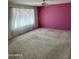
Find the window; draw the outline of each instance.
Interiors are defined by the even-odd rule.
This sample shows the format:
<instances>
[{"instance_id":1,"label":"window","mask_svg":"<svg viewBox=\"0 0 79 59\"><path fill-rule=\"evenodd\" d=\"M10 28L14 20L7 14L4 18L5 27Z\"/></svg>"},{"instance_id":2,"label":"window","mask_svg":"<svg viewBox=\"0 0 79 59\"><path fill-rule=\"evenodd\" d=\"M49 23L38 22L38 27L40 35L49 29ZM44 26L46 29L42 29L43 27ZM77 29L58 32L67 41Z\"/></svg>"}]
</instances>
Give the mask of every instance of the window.
<instances>
[{"instance_id":1,"label":"window","mask_svg":"<svg viewBox=\"0 0 79 59\"><path fill-rule=\"evenodd\" d=\"M34 7L20 7L16 6L18 7L9 7L9 21L8 19L9 26L8 31L9 29L9 39L18 35L23 34L21 33L26 33L26 32L31 30L37 27L37 21L35 15L36 17L36 10L35 12L36 8Z\"/></svg>"},{"instance_id":2,"label":"window","mask_svg":"<svg viewBox=\"0 0 79 59\"><path fill-rule=\"evenodd\" d=\"M11 8L11 29L13 30L20 29L24 27L29 27L35 25L35 16L34 9L32 8L27 9L29 8L26 9L22 8Z\"/></svg>"}]
</instances>

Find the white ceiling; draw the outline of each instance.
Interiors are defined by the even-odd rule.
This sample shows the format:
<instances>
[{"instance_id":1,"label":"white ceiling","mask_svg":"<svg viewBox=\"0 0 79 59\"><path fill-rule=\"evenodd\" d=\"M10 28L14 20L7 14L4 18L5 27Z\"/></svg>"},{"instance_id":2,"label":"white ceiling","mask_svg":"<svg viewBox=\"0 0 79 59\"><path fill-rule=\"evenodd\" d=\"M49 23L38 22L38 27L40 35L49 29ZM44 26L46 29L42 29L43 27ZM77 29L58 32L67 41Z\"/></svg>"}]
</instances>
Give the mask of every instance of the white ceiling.
<instances>
[{"instance_id":1,"label":"white ceiling","mask_svg":"<svg viewBox=\"0 0 79 59\"><path fill-rule=\"evenodd\" d=\"M28 5L37 6L42 6L43 0L9 0L9 2L16 4ZM46 0L46 3L49 4L59 4L64 3L68 3L72 0Z\"/></svg>"}]
</instances>

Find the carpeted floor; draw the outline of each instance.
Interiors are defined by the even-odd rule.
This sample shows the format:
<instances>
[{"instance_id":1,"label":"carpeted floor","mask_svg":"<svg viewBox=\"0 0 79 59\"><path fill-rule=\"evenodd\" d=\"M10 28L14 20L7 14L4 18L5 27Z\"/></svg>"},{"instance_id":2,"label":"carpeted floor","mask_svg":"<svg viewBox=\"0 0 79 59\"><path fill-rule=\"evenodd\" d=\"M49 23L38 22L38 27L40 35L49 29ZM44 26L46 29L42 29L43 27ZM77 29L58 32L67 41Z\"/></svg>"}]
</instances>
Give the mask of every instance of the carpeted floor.
<instances>
[{"instance_id":1,"label":"carpeted floor","mask_svg":"<svg viewBox=\"0 0 79 59\"><path fill-rule=\"evenodd\" d=\"M9 48L8 46L9 50L9 59L72 59L70 58L71 56L70 57L71 47L71 32L69 31L59 30L53 29L49 29L39 28L41 29L37 29L30 32L24 34L13 39L11 39L11 41L9 43ZM16 55L17 53L18 55ZM18 56L18 58L16 57Z\"/></svg>"}]
</instances>

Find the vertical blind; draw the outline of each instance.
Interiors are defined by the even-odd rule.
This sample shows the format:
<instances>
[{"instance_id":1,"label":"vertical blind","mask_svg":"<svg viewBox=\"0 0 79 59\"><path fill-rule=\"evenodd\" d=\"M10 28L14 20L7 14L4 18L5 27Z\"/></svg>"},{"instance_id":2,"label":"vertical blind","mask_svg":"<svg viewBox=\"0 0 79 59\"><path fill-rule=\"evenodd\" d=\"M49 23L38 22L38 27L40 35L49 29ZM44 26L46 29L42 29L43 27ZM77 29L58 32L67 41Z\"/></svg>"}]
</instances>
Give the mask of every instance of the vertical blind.
<instances>
[{"instance_id":1,"label":"vertical blind","mask_svg":"<svg viewBox=\"0 0 79 59\"><path fill-rule=\"evenodd\" d=\"M34 9L30 8L29 9L27 8L28 9L20 8L11 8L11 29L14 30L21 28L26 26L26 27L30 26L35 25L35 18Z\"/></svg>"}]
</instances>

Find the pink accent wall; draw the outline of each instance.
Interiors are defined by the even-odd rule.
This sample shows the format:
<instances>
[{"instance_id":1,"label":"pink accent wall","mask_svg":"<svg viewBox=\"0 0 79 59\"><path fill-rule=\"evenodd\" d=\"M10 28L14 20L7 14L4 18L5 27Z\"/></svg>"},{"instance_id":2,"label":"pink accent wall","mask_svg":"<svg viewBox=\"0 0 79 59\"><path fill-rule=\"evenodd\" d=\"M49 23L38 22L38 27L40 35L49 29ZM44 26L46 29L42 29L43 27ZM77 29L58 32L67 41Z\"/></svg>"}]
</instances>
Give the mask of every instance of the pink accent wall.
<instances>
[{"instance_id":1,"label":"pink accent wall","mask_svg":"<svg viewBox=\"0 0 79 59\"><path fill-rule=\"evenodd\" d=\"M48 28L54 28L59 29L70 30L71 28L71 3L66 3L64 4L51 5L47 6L43 7L45 6L39 7L38 8L38 23L39 27Z\"/></svg>"}]
</instances>

